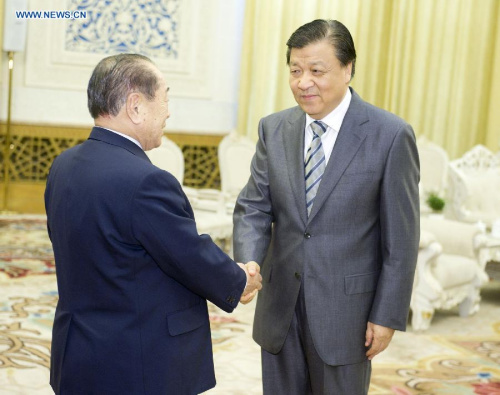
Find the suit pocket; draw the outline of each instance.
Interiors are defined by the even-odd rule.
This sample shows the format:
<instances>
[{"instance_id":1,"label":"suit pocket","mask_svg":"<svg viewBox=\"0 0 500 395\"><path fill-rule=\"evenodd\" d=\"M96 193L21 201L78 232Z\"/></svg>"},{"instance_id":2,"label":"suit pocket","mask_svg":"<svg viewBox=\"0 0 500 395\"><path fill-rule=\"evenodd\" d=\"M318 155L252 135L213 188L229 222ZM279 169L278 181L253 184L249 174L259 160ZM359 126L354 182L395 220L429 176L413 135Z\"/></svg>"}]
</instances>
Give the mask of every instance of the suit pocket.
<instances>
[{"instance_id":1,"label":"suit pocket","mask_svg":"<svg viewBox=\"0 0 500 395\"><path fill-rule=\"evenodd\" d=\"M374 177L376 173L376 171L374 170L364 170L356 171L350 170L349 172L348 168L344 173L343 175L344 177L359 176L367 176Z\"/></svg>"},{"instance_id":2,"label":"suit pocket","mask_svg":"<svg viewBox=\"0 0 500 395\"><path fill-rule=\"evenodd\" d=\"M347 276L345 278L345 293L348 295L364 293L371 292L375 291L378 283L379 271L374 272Z\"/></svg>"},{"instance_id":3,"label":"suit pocket","mask_svg":"<svg viewBox=\"0 0 500 395\"><path fill-rule=\"evenodd\" d=\"M376 172L372 171L367 171L369 172L358 172L344 173L340 179L339 182L343 184L347 184L363 182L367 182L378 179L378 176Z\"/></svg>"},{"instance_id":4,"label":"suit pocket","mask_svg":"<svg viewBox=\"0 0 500 395\"><path fill-rule=\"evenodd\" d=\"M205 302L201 301L198 305L191 307L187 309L167 314L167 324L170 335L175 336L192 331L200 327L209 322L209 320Z\"/></svg>"}]
</instances>

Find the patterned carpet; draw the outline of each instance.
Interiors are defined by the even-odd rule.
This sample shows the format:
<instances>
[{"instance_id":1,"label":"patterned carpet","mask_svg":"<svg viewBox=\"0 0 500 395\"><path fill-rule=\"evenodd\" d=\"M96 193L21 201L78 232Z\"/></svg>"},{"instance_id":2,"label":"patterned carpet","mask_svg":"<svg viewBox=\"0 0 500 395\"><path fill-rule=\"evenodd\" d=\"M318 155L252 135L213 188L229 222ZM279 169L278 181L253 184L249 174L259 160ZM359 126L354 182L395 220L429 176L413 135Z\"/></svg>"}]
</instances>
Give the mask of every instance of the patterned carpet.
<instances>
[{"instance_id":1,"label":"patterned carpet","mask_svg":"<svg viewBox=\"0 0 500 395\"><path fill-rule=\"evenodd\" d=\"M491 282L483 289L481 311L473 317L460 318L455 310L438 312L434 318L431 327L426 333L397 332L388 350L375 359L370 395L442 395L482 394L500 395L500 282ZM57 298L54 263L44 216L0 216L0 394L38 395L53 394L48 384L49 372L51 326ZM251 339L251 326L255 304L237 307L235 314L229 315L210 304L212 333L218 386L205 394L211 395L254 395L261 394L260 350Z\"/></svg>"}]
</instances>

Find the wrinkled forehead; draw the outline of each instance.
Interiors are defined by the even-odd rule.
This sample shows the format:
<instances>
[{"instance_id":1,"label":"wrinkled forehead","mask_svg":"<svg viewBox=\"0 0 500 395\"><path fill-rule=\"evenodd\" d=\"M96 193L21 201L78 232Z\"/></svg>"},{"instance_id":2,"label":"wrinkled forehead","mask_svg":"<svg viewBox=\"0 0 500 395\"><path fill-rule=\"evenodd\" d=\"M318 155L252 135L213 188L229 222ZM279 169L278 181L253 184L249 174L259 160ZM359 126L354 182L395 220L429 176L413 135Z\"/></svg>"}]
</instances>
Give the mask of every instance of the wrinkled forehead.
<instances>
[{"instance_id":1,"label":"wrinkled forehead","mask_svg":"<svg viewBox=\"0 0 500 395\"><path fill-rule=\"evenodd\" d=\"M290 66L301 64L316 65L330 63L337 58L335 51L335 47L330 43L326 40L320 40L299 48L292 48L290 55Z\"/></svg>"}]
</instances>

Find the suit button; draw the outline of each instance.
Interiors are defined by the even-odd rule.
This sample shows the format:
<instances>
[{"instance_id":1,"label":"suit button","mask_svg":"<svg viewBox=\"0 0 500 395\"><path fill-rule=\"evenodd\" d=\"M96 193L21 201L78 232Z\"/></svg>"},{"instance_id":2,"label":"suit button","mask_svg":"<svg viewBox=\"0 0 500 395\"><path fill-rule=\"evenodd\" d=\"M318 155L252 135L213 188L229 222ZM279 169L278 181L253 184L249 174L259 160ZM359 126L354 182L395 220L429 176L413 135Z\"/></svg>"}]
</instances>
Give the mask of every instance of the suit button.
<instances>
[{"instance_id":1,"label":"suit button","mask_svg":"<svg viewBox=\"0 0 500 395\"><path fill-rule=\"evenodd\" d=\"M306 239L310 239L311 238L311 234L307 232L306 233L305 231L304 236Z\"/></svg>"},{"instance_id":2,"label":"suit button","mask_svg":"<svg viewBox=\"0 0 500 395\"><path fill-rule=\"evenodd\" d=\"M300 280L301 278L301 274L297 272L295 272L295 277Z\"/></svg>"}]
</instances>

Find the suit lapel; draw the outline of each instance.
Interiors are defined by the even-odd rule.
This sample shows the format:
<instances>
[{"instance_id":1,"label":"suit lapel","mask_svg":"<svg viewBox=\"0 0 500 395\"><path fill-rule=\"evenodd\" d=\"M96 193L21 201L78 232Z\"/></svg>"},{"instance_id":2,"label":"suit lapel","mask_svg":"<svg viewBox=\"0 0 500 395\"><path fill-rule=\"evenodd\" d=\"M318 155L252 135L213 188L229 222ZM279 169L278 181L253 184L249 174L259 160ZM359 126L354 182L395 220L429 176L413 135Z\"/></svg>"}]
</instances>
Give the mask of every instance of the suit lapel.
<instances>
[{"instance_id":1,"label":"suit lapel","mask_svg":"<svg viewBox=\"0 0 500 395\"><path fill-rule=\"evenodd\" d=\"M366 137L366 132L361 125L369 121L364 103L358 95L352 90L352 95L351 102L342 124L336 141L316 196L311 213L308 219L309 223L314 218L338 182L345 170L353 159L358 150Z\"/></svg>"},{"instance_id":2,"label":"suit lapel","mask_svg":"<svg viewBox=\"0 0 500 395\"><path fill-rule=\"evenodd\" d=\"M307 222L307 214L305 200L305 187L303 153L304 147L305 114L298 106L292 117L289 118L282 134L282 142L285 150L286 162L291 188L295 199L299 214L304 224Z\"/></svg>"}]
</instances>

